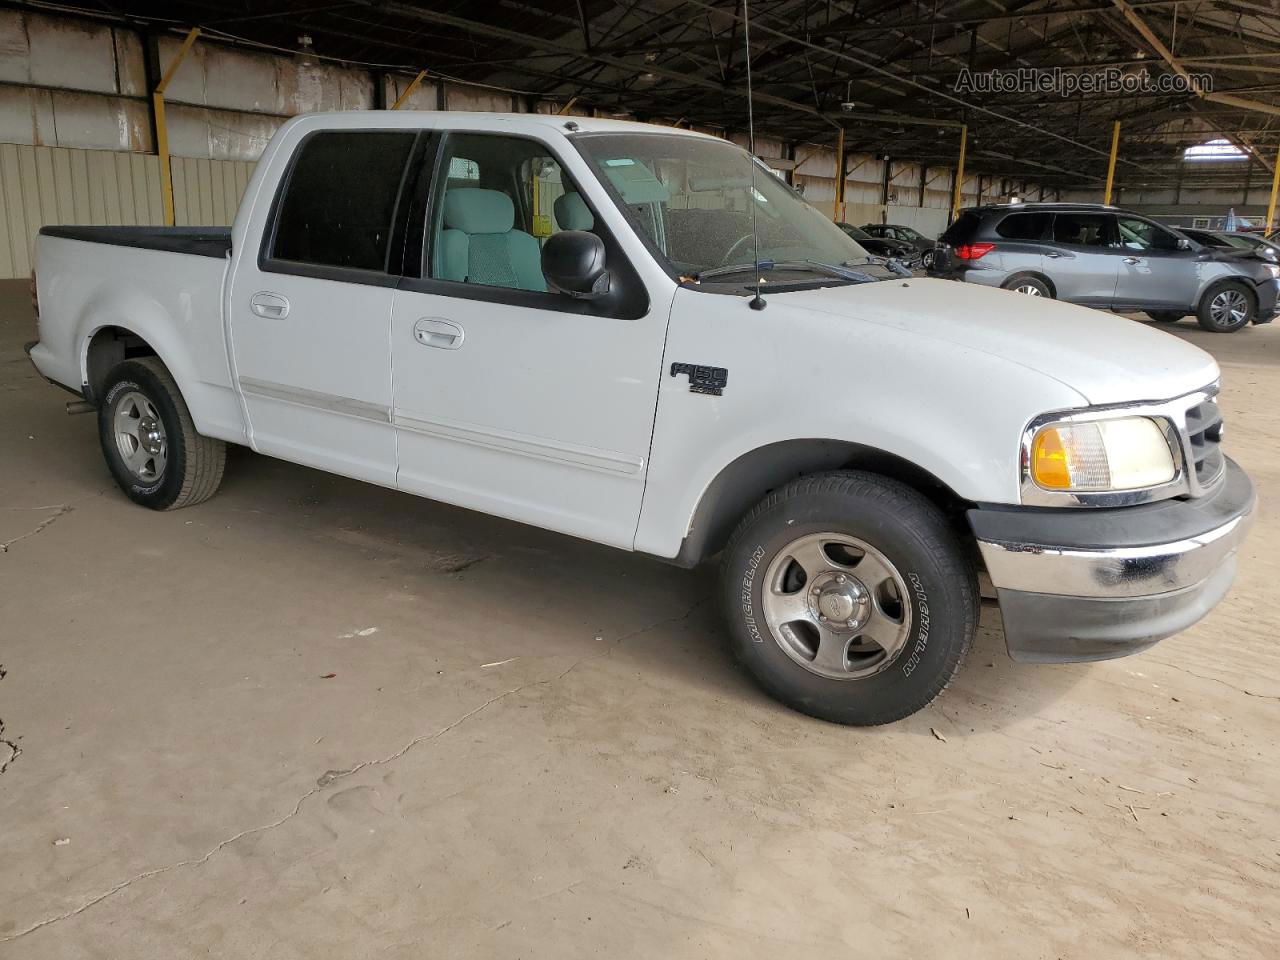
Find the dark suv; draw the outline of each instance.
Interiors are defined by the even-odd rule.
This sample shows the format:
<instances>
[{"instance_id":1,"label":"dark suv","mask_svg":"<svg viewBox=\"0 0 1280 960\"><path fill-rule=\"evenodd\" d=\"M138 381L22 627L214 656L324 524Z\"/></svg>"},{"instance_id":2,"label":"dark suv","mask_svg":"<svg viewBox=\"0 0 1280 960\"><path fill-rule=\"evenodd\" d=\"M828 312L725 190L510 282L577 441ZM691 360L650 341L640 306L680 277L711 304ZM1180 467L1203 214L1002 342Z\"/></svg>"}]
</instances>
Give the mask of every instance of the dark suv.
<instances>
[{"instance_id":1,"label":"dark suv","mask_svg":"<svg viewBox=\"0 0 1280 960\"><path fill-rule=\"evenodd\" d=\"M931 275L1113 310L1142 310L1157 321L1172 322L1193 313L1206 330L1229 333L1251 323L1267 323L1276 314L1280 267L1248 251L1206 246L1139 214L1107 206L1084 204L1008 204L966 208L938 240Z\"/></svg>"}]
</instances>

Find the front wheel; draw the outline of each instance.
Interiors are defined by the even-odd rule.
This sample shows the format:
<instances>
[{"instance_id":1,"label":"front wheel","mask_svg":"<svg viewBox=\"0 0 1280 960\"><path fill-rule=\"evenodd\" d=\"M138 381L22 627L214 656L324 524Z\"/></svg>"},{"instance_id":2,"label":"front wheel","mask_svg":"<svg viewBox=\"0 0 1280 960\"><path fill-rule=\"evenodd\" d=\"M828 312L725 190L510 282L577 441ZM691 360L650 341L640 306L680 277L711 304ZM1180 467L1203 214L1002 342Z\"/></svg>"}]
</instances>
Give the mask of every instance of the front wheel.
<instances>
[{"instance_id":1,"label":"front wheel","mask_svg":"<svg viewBox=\"0 0 1280 960\"><path fill-rule=\"evenodd\" d=\"M929 270L933 268L935 255L933 250L926 250L921 257L921 265L924 269Z\"/></svg>"},{"instance_id":2,"label":"front wheel","mask_svg":"<svg viewBox=\"0 0 1280 960\"><path fill-rule=\"evenodd\" d=\"M801 478L769 495L742 520L725 551L722 574L724 603L735 653L765 690L792 708L827 721L853 725L875 725L895 721L921 709L939 695L958 670L972 642L978 617L978 594L974 570L962 546L938 509L921 495L900 483L869 473L844 471Z\"/></svg>"},{"instance_id":3,"label":"front wheel","mask_svg":"<svg viewBox=\"0 0 1280 960\"><path fill-rule=\"evenodd\" d=\"M1230 281L1211 288L1202 298L1197 313L1200 326L1208 331L1227 333L1236 331L1246 326L1256 317L1257 303L1254 293L1242 282Z\"/></svg>"},{"instance_id":4,"label":"front wheel","mask_svg":"<svg viewBox=\"0 0 1280 960\"><path fill-rule=\"evenodd\" d=\"M196 504L212 496L222 479L225 461L225 443L198 434L185 401L167 368L154 356L123 361L109 373L98 415L100 441L109 469L123 491L137 504L161 511Z\"/></svg>"}]
</instances>

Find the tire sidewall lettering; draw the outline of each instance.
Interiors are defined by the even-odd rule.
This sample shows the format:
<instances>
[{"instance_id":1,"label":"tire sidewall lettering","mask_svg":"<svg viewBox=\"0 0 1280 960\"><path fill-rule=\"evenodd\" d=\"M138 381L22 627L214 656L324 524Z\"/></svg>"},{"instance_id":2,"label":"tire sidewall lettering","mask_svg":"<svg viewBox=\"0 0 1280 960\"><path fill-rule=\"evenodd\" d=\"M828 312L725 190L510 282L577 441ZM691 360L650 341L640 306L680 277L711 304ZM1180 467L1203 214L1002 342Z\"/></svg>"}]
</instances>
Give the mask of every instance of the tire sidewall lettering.
<instances>
[{"instance_id":1,"label":"tire sidewall lettering","mask_svg":"<svg viewBox=\"0 0 1280 960\"><path fill-rule=\"evenodd\" d=\"M742 613L747 631L754 643L763 643L764 639L760 631L754 612L754 589L755 579L761 562L765 556L765 549L763 545L757 545L752 552L748 560L740 589L740 597Z\"/></svg>"},{"instance_id":2,"label":"tire sidewall lettering","mask_svg":"<svg viewBox=\"0 0 1280 960\"><path fill-rule=\"evenodd\" d=\"M918 573L908 571L907 576L916 613L916 625L915 629L916 641L907 660L903 663L902 670L904 676L909 677L918 665L928 645L931 626L929 600L922 579Z\"/></svg>"}]
</instances>

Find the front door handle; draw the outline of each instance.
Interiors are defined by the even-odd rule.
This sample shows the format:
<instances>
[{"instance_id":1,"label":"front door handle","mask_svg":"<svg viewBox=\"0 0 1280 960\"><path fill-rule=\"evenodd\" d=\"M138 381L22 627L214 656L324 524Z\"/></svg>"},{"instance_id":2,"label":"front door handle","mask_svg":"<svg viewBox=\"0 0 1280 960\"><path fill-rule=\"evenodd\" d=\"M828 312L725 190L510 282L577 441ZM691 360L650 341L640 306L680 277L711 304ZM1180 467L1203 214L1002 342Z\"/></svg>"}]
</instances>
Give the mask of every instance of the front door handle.
<instances>
[{"instance_id":1,"label":"front door handle","mask_svg":"<svg viewBox=\"0 0 1280 960\"><path fill-rule=\"evenodd\" d=\"M414 324L413 333L416 341L424 345L444 349L457 349L462 346L465 334L462 327L449 320L428 317L419 320Z\"/></svg>"},{"instance_id":2,"label":"front door handle","mask_svg":"<svg viewBox=\"0 0 1280 960\"><path fill-rule=\"evenodd\" d=\"M290 308L289 301L281 295L265 292L259 292L251 297L250 304L251 311L258 316L269 319L282 319L288 316Z\"/></svg>"},{"instance_id":3,"label":"front door handle","mask_svg":"<svg viewBox=\"0 0 1280 960\"><path fill-rule=\"evenodd\" d=\"M1140 259L1142 258L1128 257L1123 258L1123 263L1130 265L1134 265L1144 262Z\"/></svg>"},{"instance_id":4,"label":"front door handle","mask_svg":"<svg viewBox=\"0 0 1280 960\"><path fill-rule=\"evenodd\" d=\"M1062 257L1061 253L1050 251L1051 252L1046 252L1045 256L1049 258L1056 259Z\"/></svg>"}]
</instances>

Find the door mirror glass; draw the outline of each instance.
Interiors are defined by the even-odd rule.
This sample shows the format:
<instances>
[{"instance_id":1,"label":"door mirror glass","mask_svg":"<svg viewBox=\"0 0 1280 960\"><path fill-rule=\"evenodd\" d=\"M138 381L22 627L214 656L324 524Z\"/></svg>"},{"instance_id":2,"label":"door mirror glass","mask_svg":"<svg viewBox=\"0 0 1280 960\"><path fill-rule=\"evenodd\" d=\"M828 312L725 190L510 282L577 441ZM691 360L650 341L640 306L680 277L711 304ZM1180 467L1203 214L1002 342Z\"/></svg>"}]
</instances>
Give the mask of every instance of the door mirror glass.
<instances>
[{"instance_id":1,"label":"door mirror glass","mask_svg":"<svg viewBox=\"0 0 1280 960\"><path fill-rule=\"evenodd\" d=\"M549 237L544 243L541 254L542 272L550 288L577 299L596 299L607 295L610 290L610 277L605 265L605 245L598 235L580 230L564 230Z\"/></svg>"}]
</instances>

